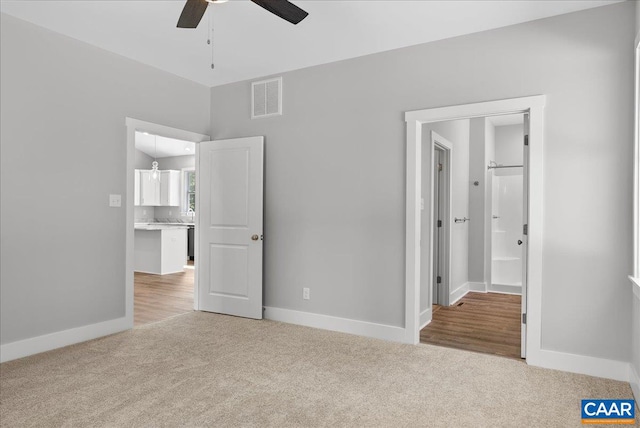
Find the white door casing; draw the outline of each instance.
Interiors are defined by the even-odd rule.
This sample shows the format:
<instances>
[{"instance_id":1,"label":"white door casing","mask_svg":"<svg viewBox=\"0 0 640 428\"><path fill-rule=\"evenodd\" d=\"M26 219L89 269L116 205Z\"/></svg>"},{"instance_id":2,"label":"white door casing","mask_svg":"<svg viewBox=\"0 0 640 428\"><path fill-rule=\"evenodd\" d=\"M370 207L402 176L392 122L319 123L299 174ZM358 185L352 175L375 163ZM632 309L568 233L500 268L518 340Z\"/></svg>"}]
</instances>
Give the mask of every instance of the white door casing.
<instances>
[{"instance_id":1,"label":"white door casing","mask_svg":"<svg viewBox=\"0 0 640 428\"><path fill-rule=\"evenodd\" d=\"M198 174L198 185L196 205L199 209L197 235L197 244L199 248L198 277L198 309L206 311L257 319L261 319L263 311L263 289L262 276L263 254L263 137L241 138L200 143L196 155L196 162Z\"/></svg>"},{"instance_id":2,"label":"white door casing","mask_svg":"<svg viewBox=\"0 0 640 428\"><path fill-rule=\"evenodd\" d=\"M527 330L526 326L527 300L527 273L528 229L525 234L525 228L528 228L529 199L529 119L529 113L524 113L524 130L523 153L523 204L522 219L523 227L521 256L522 264L522 274L521 305L521 358L526 358L526 338Z\"/></svg>"},{"instance_id":3,"label":"white door casing","mask_svg":"<svg viewBox=\"0 0 640 428\"><path fill-rule=\"evenodd\" d=\"M432 130L430 134L431 145L430 149L433 157L438 150L440 154L440 162L442 169L438 182L439 188L436 192L436 180L432 178L431 193L431 205L430 210L431 224L435 226L436 220L441 219L442 227L433 229L433 236L440 239L430 239L430 253L434 256L430 264L431 278L442 277L440 285L432 278L431 295L434 295L433 290L437 288L438 301L430 302L448 307L450 303L451 257L451 224L453 169L453 143ZM437 172L436 165L432 163L431 177L436 177ZM434 198L439 197L440 203L435 205ZM437 259L438 266L434 266Z\"/></svg>"},{"instance_id":4,"label":"white door casing","mask_svg":"<svg viewBox=\"0 0 640 428\"><path fill-rule=\"evenodd\" d=\"M427 123L505 114L529 113L529 134L528 161L530 165L528 181L528 226L526 264L526 303L527 313L526 336L526 361L531 364L546 366L548 357L541 348L542 300L542 266L543 182L542 178L543 162L543 114L545 102L545 95L534 96L409 111L405 113L407 150L406 155L406 214L405 313L405 343L419 343L420 317L419 307L420 291L420 248L419 235L420 231L421 165L422 124Z\"/></svg>"}]
</instances>

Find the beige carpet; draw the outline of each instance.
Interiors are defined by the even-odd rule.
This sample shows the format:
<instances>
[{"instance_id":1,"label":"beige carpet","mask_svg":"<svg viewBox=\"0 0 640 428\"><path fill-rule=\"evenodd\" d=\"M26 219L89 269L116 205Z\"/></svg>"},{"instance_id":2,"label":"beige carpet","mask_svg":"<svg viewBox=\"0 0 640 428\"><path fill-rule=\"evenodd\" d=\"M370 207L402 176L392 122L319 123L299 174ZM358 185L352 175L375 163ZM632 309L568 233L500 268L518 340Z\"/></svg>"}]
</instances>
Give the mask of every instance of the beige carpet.
<instances>
[{"instance_id":1,"label":"beige carpet","mask_svg":"<svg viewBox=\"0 0 640 428\"><path fill-rule=\"evenodd\" d=\"M352 427L405 427L428 426L459 427L580 427L580 398L631 398L629 384L531 367L515 360L426 345L410 346L268 321L256 321L205 313L190 313L123 333L0 365L0 425L4 427L40 426L123 426L213 426L300 427L323 426Z\"/></svg>"}]
</instances>

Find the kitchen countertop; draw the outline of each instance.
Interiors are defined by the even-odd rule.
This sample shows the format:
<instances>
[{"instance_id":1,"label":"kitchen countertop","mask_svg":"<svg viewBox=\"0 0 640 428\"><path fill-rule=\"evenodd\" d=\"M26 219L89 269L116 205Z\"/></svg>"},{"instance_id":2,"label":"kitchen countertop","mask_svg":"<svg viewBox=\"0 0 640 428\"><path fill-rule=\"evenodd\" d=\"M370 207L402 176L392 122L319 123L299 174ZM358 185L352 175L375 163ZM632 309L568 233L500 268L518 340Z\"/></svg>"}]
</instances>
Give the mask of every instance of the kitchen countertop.
<instances>
[{"instance_id":1,"label":"kitchen countertop","mask_svg":"<svg viewBox=\"0 0 640 428\"><path fill-rule=\"evenodd\" d=\"M193 224L183 223L135 223L134 226L135 230L145 230L150 231L157 230L180 229L188 229Z\"/></svg>"}]
</instances>

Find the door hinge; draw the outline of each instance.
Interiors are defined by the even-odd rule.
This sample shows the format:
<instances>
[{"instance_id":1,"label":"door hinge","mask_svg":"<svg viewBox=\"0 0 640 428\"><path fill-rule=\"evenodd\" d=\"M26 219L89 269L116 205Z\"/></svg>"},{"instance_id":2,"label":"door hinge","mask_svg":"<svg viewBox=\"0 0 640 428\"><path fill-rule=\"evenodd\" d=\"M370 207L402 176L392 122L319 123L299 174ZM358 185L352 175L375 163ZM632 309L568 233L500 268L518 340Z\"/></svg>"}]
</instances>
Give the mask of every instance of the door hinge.
<instances>
[{"instance_id":1,"label":"door hinge","mask_svg":"<svg viewBox=\"0 0 640 428\"><path fill-rule=\"evenodd\" d=\"M441 276L437 276L437 284L439 284L443 281L442 280Z\"/></svg>"},{"instance_id":2,"label":"door hinge","mask_svg":"<svg viewBox=\"0 0 640 428\"><path fill-rule=\"evenodd\" d=\"M522 313L522 324L526 324L527 322L527 320L526 313Z\"/></svg>"},{"instance_id":3,"label":"door hinge","mask_svg":"<svg viewBox=\"0 0 640 428\"><path fill-rule=\"evenodd\" d=\"M524 224L523 227L523 235L528 235L528 224Z\"/></svg>"},{"instance_id":4,"label":"door hinge","mask_svg":"<svg viewBox=\"0 0 640 428\"><path fill-rule=\"evenodd\" d=\"M529 135L524 135L524 144L525 146L529 146Z\"/></svg>"},{"instance_id":5,"label":"door hinge","mask_svg":"<svg viewBox=\"0 0 640 428\"><path fill-rule=\"evenodd\" d=\"M437 223L437 227L440 227L438 228L442 227L442 220L438 220Z\"/></svg>"},{"instance_id":6,"label":"door hinge","mask_svg":"<svg viewBox=\"0 0 640 428\"><path fill-rule=\"evenodd\" d=\"M443 170L443 166L442 164L438 164L438 170L441 171Z\"/></svg>"}]
</instances>

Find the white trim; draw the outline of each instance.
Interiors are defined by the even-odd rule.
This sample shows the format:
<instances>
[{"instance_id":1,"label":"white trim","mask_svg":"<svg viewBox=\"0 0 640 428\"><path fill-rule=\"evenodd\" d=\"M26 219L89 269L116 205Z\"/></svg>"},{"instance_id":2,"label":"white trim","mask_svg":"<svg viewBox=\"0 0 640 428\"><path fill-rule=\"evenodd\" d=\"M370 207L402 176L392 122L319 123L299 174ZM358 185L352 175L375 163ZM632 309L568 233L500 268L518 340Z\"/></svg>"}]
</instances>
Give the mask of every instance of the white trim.
<instances>
[{"instance_id":1,"label":"white trim","mask_svg":"<svg viewBox=\"0 0 640 428\"><path fill-rule=\"evenodd\" d=\"M405 112L405 119L406 123L415 122L425 123L463 119L479 117L493 116L522 113L530 109L539 108L543 108L545 104L545 95L537 95L526 97L516 98L468 104L450 106L420 110Z\"/></svg>"},{"instance_id":2,"label":"white trim","mask_svg":"<svg viewBox=\"0 0 640 428\"><path fill-rule=\"evenodd\" d=\"M483 282L470 282L468 283L469 287L469 291L472 292L476 292L487 293L487 284Z\"/></svg>"},{"instance_id":3,"label":"white trim","mask_svg":"<svg viewBox=\"0 0 640 428\"><path fill-rule=\"evenodd\" d=\"M529 250L527 256L528 275L527 326L527 350L536 353L541 351L542 281L543 206L543 110L545 103L545 95L534 96L412 111L405 113L407 150L406 163L406 193L405 304L405 342L415 344L419 343L420 237L421 161L422 124L432 122L490 116L503 114L530 113L529 153L530 157L529 203Z\"/></svg>"},{"instance_id":4,"label":"white trim","mask_svg":"<svg viewBox=\"0 0 640 428\"><path fill-rule=\"evenodd\" d=\"M467 294L470 290L470 283L466 282L456 289L450 293L450 297L449 300L450 301L449 306L452 306L456 303Z\"/></svg>"},{"instance_id":5,"label":"white trim","mask_svg":"<svg viewBox=\"0 0 640 428\"><path fill-rule=\"evenodd\" d=\"M116 319L102 322L52 333L5 344L0 346L0 363L44 352L85 341L116 333L127 330L131 328L129 321L126 317Z\"/></svg>"},{"instance_id":6,"label":"white trim","mask_svg":"<svg viewBox=\"0 0 640 428\"><path fill-rule=\"evenodd\" d=\"M487 291L488 292L504 294L522 295L522 285L497 284L490 284Z\"/></svg>"},{"instance_id":7,"label":"white trim","mask_svg":"<svg viewBox=\"0 0 640 428\"><path fill-rule=\"evenodd\" d=\"M632 285L632 289L635 296L639 299L640 299L640 278L635 278L631 276L629 276L630 281L631 279Z\"/></svg>"},{"instance_id":8,"label":"white trim","mask_svg":"<svg viewBox=\"0 0 640 428\"><path fill-rule=\"evenodd\" d=\"M529 349L527 353L527 363L531 365L546 368L610 379L626 382L629 382L630 364L627 362L566 353L555 351L538 349L534 350Z\"/></svg>"},{"instance_id":9,"label":"white trim","mask_svg":"<svg viewBox=\"0 0 640 428\"><path fill-rule=\"evenodd\" d=\"M428 168L431 187L429 201L430 199L430 215L428 224L430 232L429 247L431 256L429 262L429 302L431 304L440 302L432 302L433 298L433 273L434 269L433 262L435 239L433 231L433 225L436 217L435 212L434 190L435 186L433 163L436 147L445 153L445 161L446 171L445 182L443 233L444 247L443 245L444 261L444 270L443 274L444 284L443 290L446 297L444 305L450 305L450 300L448 295L450 292L451 270L452 232L451 223L453 184L453 144L449 141L434 131L430 132L430 150L431 156Z\"/></svg>"},{"instance_id":10,"label":"white trim","mask_svg":"<svg viewBox=\"0 0 640 428\"><path fill-rule=\"evenodd\" d=\"M629 364L629 382L635 398L636 403L640 406L640 376L633 365L634 364Z\"/></svg>"},{"instance_id":11,"label":"white trim","mask_svg":"<svg viewBox=\"0 0 640 428\"><path fill-rule=\"evenodd\" d=\"M300 325L322 329L363 336L397 342L403 342L405 328L362 321L331 316L285 309L272 307L264 307L264 318L270 320Z\"/></svg>"},{"instance_id":12,"label":"white trim","mask_svg":"<svg viewBox=\"0 0 640 428\"><path fill-rule=\"evenodd\" d=\"M127 134L126 193L126 234L125 263L125 317L129 323L129 328L133 328L134 292L134 190L135 146L135 132L138 131L180 140L198 143L210 140L210 136L127 117L125 123ZM194 310L198 310L198 271L197 267L198 253L197 246L198 242L197 233L193 234L195 239L194 288ZM198 190L199 186L198 179L199 174L196 174L196 214L195 228L199 230ZM199 152L199 144L196 144L196 157Z\"/></svg>"},{"instance_id":13,"label":"white trim","mask_svg":"<svg viewBox=\"0 0 640 428\"><path fill-rule=\"evenodd\" d=\"M634 84L635 88L634 93L634 153L633 157L634 167L634 174L633 223L634 230L633 237L633 277L640 277L640 33L635 37L634 74ZM635 5L640 8L640 3Z\"/></svg>"},{"instance_id":14,"label":"white trim","mask_svg":"<svg viewBox=\"0 0 640 428\"><path fill-rule=\"evenodd\" d=\"M432 321L432 316L433 314L431 304L430 307L421 312L420 317L420 331Z\"/></svg>"}]
</instances>

